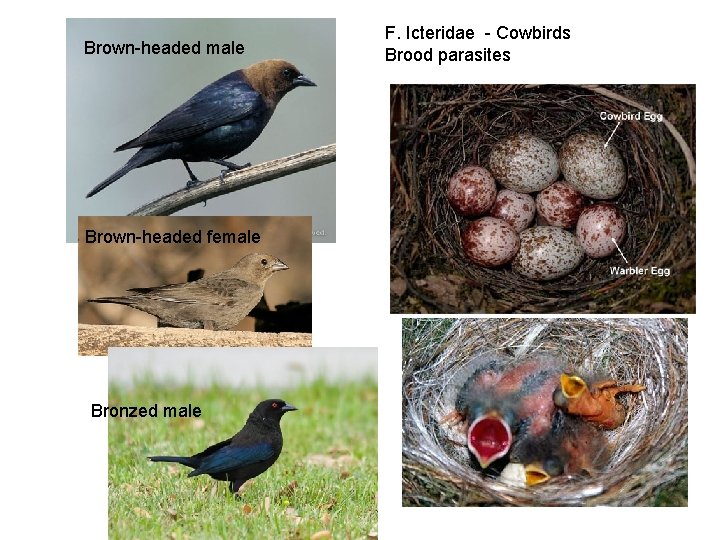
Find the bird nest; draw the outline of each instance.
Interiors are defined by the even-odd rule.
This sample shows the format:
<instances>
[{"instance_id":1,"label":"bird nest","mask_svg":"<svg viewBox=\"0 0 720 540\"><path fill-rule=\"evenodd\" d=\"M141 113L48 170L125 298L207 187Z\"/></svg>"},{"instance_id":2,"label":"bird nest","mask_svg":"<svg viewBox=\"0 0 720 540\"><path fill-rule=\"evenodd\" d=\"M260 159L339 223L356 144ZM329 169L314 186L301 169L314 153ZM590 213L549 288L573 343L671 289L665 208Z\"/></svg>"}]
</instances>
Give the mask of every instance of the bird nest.
<instances>
[{"instance_id":1,"label":"bird nest","mask_svg":"<svg viewBox=\"0 0 720 540\"><path fill-rule=\"evenodd\" d=\"M472 86L440 85L432 86L398 86L391 88L391 310L397 313L513 313L594 312L617 313L691 313L695 311L695 238L694 87L642 86L599 87L595 86ZM489 152L496 142L515 133L529 132L551 143L557 151L568 136L579 131L590 131L608 139L617 122L600 119L601 110L613 113L655 111L663 115L663 122L623 121L611 138L626 163L628 184L616 202L628 219L628 234L622 250L630 266L670 268L670 277L610 275L610 266L626 266L619 253L601 260L587 258L570 276L541 284L514 273L509 267L494 269L480 267L465 259L459 235L467 222L453 211L445 196L450 176L465 164L487 165Z\"/></svg>"},{"instance_id":2,"label":"bird nest","mask_svg":"<svg viewBox=\"0 0 720 540\"><path fill-rule=\"evenodd\" d=\"M403 336L403 500L405 505L531 505L554 506L604 505L625 506L651 504L659 487L687 476L688 397L687 368L687 321L683 319L459 319L405 319ZM611 455L606 467L592 475L559 476L544 484L531 487L516 487L486 475L472 465L467 447L459 443L447 419L454 407L460 376L466 373L472 358L489 351L507 353L518 359L537 354L550 354L585 372L601 373L619 381L645 384L646 389L638 394L625 394L620 397L628 412L625 424L607 433Z\"/></svg>"}]
</instances>

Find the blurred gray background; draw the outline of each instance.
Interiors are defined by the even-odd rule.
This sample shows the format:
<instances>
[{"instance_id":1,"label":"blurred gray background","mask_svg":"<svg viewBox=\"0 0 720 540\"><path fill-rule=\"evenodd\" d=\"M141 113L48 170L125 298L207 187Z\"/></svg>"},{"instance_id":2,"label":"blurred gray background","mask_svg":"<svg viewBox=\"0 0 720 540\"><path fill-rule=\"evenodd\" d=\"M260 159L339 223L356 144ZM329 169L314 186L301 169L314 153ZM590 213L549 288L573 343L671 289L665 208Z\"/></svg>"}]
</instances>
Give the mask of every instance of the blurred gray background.
<instances>
[{"instance_id":1,"label":"blurred gray background","mask_svg":"<svg viewBox=\"0 0 720 540\"><path fill-rule=\"evenodd\" d=\"M110 348L108 360L108 379L110 383L131 387L135 381L150 378L155 381L176 385L191 384L196 387L206 387L216 384L249 388L260 386L279 389L290 388L322 378L328 382L356 381L366 378L377 380L377 348L281 348L128 348Z\"/></svg>"},{"instance_id":2,"label":"blurred gray background","mask_svg":"<svg viewBox=\"0 0 720 540\"><path fill-rule=\"evenodd\" d=\"M290 61L319 86L297 88L282 99L268 125L251 147L229 160L238 164L249 162L255 164L335 142L335 19L67 19L66 169L67 242L77 242L77 216L125 215L143 204L183 187L189 178L180 160L169 160L134 170L90 199L84 198L87 192L125 163L136 150L113 152L117 146L137 136L208 84L231 72L265 59L278 58ZM313 242L335 242L335 167L334 163L235 192L183 210L176 215L313 215ZM201 55L84 55L85 40L101 43L188 43L201 42ZM228 43L233 40L245 44L243 55L205 55L205 43ZM189 165L201 181L217 176L223 167L209 163L197 163Z\"/></svg>"}]
</instances>

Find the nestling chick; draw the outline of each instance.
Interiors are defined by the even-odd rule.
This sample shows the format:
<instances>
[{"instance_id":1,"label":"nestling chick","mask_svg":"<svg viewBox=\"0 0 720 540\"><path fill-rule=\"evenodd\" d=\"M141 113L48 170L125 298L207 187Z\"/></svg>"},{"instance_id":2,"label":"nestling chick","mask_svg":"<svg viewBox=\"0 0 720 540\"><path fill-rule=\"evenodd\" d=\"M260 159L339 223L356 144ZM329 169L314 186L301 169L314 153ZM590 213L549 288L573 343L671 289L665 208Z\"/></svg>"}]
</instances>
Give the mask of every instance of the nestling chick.
<instances>
[{"instance_id":1,"label":"nestling chick","mask_svg":"<svg viewBox=\"0 0 720 540\"><path fill-rule=\"evenodd\" d=\"M553 357L537 357L518 363L509 358L496 357L493 361L482 363L465 383L458 395L456 408L468 423L467 439L468 449L477 459L482 468L486 468L492 463L508 454L518 431L522 425L522 432L517 434L521 438L539 438L550 430L554 408L552 394L563 364Z\"/></svg>"},{"instance_id":2,"label":"nestling chick","mask_svg":"<svg viewBox=\"0 0 720 540\"><path fill-rule=\"evenodd\" d=\"M581 416L587 421L606 429L614 429L623 424L626 416L626 409L616 398L617 393L630 392L642 392L646 386L639 384L620 385L614 380L604 380L588 383L577 374L563 373L560 378L560 384L552 395L555 405L570 414Z\"/></svg>"},{"instance_id":3,"label":"nestling chick","mask_svg":"<svg viewBox=\"0 0 720 540\"><path fill-rule=\"evenodd\" d=\"M519 437L511 452L510 459L525 465L526 485L531 486L546 482L551 478L565 474L569 475L587 473L592 475L605 466L610 455L607 438L603 432L579 418L568 415L561 410L556 409L553 415L550 430L539 437Z\"/></svg>"}]
</instances>

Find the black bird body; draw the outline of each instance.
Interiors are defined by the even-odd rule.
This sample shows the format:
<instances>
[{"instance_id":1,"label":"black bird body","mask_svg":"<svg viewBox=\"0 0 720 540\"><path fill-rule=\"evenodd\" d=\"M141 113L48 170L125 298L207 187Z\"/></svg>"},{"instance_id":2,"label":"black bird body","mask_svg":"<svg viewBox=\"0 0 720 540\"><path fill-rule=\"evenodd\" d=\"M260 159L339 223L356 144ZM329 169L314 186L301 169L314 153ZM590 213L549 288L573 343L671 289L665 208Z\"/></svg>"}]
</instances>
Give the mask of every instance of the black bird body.
<instances>
[{"instance_id":1,"label":"black bird body","mask_svg":"<svg viewBox=\"0 0 720 540\"><path fill-rule=\"evenodd\" d=\"M280 419L286 412L298 410L280 399L270 399L259 403L250 415L244 427L233 437L213 445L201 452L190 457L174 456L150 456L149 460L155 462L175 462L195 469L187 475L191 477L206 474L217 480L230 482L229 489L236 494L244 482L264 472L275 463L281 453L283 441L280 425Z\"/></svg>"},{"instance_id":2,"label":"black bird body","mask_svg":"<svg viewBox=\"0 0 720 540\"><path fill-rule=\"evenodd\" d=\"M233 267L215 274L188 283L172 284L157 287L129 289L132 294L122 297L104 297L87 300L96 303L112 303L126 305L158 317L158 326L216 330L228 330L236 327L261 300L266 282L275 272L288 269L287 265L273 256L260 253L252 253L239 260Z\"/></svg>"},{"instance_id":3,"label":"black bird body","mask_svg":"<svg viewBox=\"0 0 720 540\"><path fill-rule=\"evenodd\" d=\"M316 86L311 80L305 77L290 63L280 60L267 60L229 74L205 87L186 102L168 114L142 134L118 147L116 151L137 148L141 148L125 165L89 192L87 198L92 196L134 169L169 159L181 159L191 177L190 184L198 181L186 163L208 161L218 163L232 169L243 168L225 160L248 148L259 136L269 121L278 103L287 92L299 86Z\"/></svg>"}]
</instances>

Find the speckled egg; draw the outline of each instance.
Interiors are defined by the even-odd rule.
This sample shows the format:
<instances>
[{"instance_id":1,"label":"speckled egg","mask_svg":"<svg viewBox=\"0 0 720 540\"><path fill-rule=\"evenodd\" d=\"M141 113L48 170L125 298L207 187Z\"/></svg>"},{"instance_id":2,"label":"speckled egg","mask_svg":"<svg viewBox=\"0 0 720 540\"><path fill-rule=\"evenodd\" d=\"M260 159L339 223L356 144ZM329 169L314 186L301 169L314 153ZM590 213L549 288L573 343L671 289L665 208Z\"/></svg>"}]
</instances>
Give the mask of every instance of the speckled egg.
<instances>
[{"instance_id":1,"label":"speckled egg","mask_svg":"<svg viewBox=\"0 0 720 540\"><path fill-rule=\"evenodd\" d=\"M582 194L566 182L555 182L539 193L537 197L537 212L544 220L548 225L565 228L572 228L576 224L581 212L585 205L585 200Z\"/></svg>"},{"instance_id":2,"label":"speckled egg","mask_svg":"<svg viewBox=\"0 0 720 540\"><path fill-rule=\"evenodd\" d=\"M454 173L448 182L447 197L452 207L460 214L467 217L479 216L490 210L496 198L497 190L495 181L487 169L477 166L467 166Z\"/></svg>"},{"instance_id":3,"label":"speckled egg","mask_svg":"<svg viewBox=\"0 0 720 540\"><path fill-rule=\"evenodd\" d=\"M462 234L462 246L467 257L475 263L484 267L491 267L500 266L511 261L519 249L520 243L518 235L510 225L502 220L490 217L484 217L469 224Z\"/></svg>"},{"instance_id":4,"label":"speckled egg","mask_svg":"<svg viewBox=\"0 0 720 540\"><path fill-rule=\"evenodd\" d=\"M582 261L584 252L577 237L568 231L557 227L540 226L528 229L520 233L520 248L512 264L513 271L530 279L543 281L565 276L575 269Z\"/></svg>"},{"instance_id":5,"label":"speckled egg","mask_svg":"<svg viewBox=\"0 0 720 540\"><path fill-rule=\"evenodd\" d=\"M577 225L576 234L586 254L594 258L603 258L611 255L618 250L612 241L613 237L619 246L624 239L626 232L626 219L623 213L617 206L605 203L588 206L581 214Z\"/></svg>"},{"instance_id":6,"label":"speckled egg","mask_svg":"<svg viewBox=\"0 0 720 540\"><path fill-rule=\"evenodd\" d=\"M540 191L555 181L559 175L559 165L556 153L552 146L544 140L529 134L518 134L509 137L495 144L490 153L489 160L489 167L493 177L504 187L522 193L530 193Z\"/></svg>"},{"instance_id":7,"label":"speckled egg","mask_svg":"<svg viewBox=\"0 0 720 540\"><path fill-rule=\"evenodd\" d=\"M491 216L505 221L512 226L515 231L519 232L527 228L532 222L535 216L536 205L532 196L510 190L503 189L498 192L495 202L490 212Z\"/></svg>"},{"instance_id":8,"label":"speckled egg","mask_svg":"<svg viewBox=\"0 0 720 540\"><path fill-rule=\"evenodd\" d=\"M610 144L605 148L605 140L596 135L587 133L574 134L564 142L560 152L560 167L566 181L583 194L594 199L605 200L615 198L622 192L626 182L626 174L623 161L617 148Z\"/></svg>"}]
</instances>

